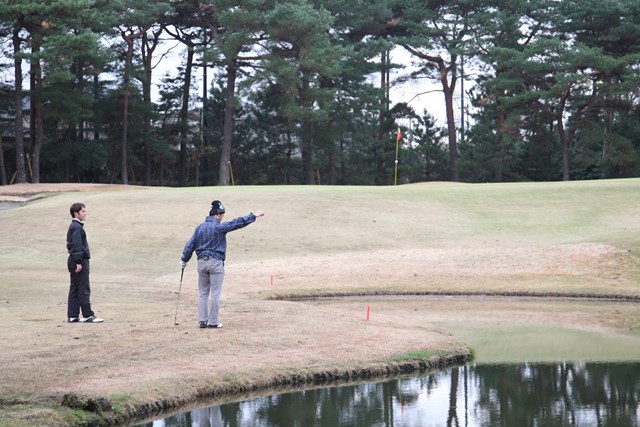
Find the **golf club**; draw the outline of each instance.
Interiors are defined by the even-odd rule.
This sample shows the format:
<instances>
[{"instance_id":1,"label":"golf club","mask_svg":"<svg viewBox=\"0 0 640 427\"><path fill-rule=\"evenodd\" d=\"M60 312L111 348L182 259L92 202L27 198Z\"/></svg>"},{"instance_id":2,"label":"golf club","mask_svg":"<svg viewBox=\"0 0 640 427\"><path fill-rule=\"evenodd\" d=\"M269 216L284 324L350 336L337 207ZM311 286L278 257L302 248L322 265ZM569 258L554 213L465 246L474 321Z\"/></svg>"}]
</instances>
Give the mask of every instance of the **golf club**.
<instances>
[{"instance_id":1,"label":"golf club","mask_svg":"<svg viewBox=\"0 0 640 427\"><path fill-rule=\"evenodd\" d=\"M178 298L176 307L176 311L174 319L174 325L179 325L177 322L177 318L178 308L180 297L182 282L183 281L184 267L182 267L181 272L180 283L179 287Z\"/></svg>"}]
</instances>

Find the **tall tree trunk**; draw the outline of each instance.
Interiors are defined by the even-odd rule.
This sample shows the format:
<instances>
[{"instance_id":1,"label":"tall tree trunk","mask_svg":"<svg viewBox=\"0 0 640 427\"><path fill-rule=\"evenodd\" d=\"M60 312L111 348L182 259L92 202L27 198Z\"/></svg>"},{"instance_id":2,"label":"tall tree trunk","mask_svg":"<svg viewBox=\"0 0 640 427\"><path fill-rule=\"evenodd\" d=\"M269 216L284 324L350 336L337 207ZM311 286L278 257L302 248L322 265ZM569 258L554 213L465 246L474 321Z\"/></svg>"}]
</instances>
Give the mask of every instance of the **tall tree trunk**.
<instances>
[{"instance_id":1,"label":"tall tree trunk","mask_svg":"<svg viewBox=\"0 0 640 427\"><path fill-rule=\"evenodd\" d=\"M388 57L387 50L381 54L380 87L382 95L380 101L378 138L378 147L385 147L385 115L388 110L388 101L387 96L389 92L388 88L387 71L388 64L387 61ZM375 163L376 172L374 179L377 184L383 184L386 180L392 178L386 178L384 172L385 161L384 148L376 148L374 161ZM379 172L383 174L382 176L378 176ZM379 153L381 149L383 153Z\"/></svg>"},{"instance_id":2,"label":"tall tree trunk","mask_svg":"<svg viewBox=\"0 0 640 427\"><path fill-rule=\"evenodd\" d=\"M569 181L570 179L569 166L570 168L569 149L569 138L565 129L563 121L563 117L567 99L569 95L569 91L567 91L560 100L558 108L556 112L556 119L558 126L558 130L559 138L561 142L562 158L563 177L563 181Z\"/></svg>"},{"instance_id":3,"label":"tall tree trunk","mask_svg":"<svg viewBox=\"0 0 640 427\"><path fill-rule=\"evenodd\" d=\"M40 183L40 166L41 150L44 136L43 125L42 79L42 70L39 56L41 44L41 38L38 34L34 34L32 38L32 54L30 66L31 86L31 110L30 119L31 123L32 167L32 183Z\"/></svg>"},{"instance_id":4,"label":"tall tree trunk","mask_svg":"<svg viewBox=\"0 0 640 427\"><path fill-rule=\"evenodd\" d=\"M159 42L162 31L161 29L158 31L152 31L152 38L149 38L147 31L142 30L142 59L144 66L144 70L145 76L142 82L143 88L143 101L145 106L143 118L143 139L144 161L144 185L149 186L151 182L151 164L152 164L150 144L151 132L151 118L153 105L151 101L152 68L152 62L153 54Z\"/></svg>"},{"instance_id":5,"label":"tall tree trunk","mask_svg":"<svg viewBox=\"0 0 640 427\"><path fill-rule=\"evenodd\" d=\"M2 132L0 131L0 181L2 185L8 185L8 183L6 169L4 157L4 152L2 142Z\"/></svg>"},{"instance_id":6,"label":"tall tree trunk","mask_svg":"<svg viewBox=\"0 0 640 427\"><path fill-rule=\"evenodd\" d=\"M130 87L130 78L133 54L133 36L123 36L127 44L127 47L123 87L123 106L121 152L121 167L122 185L128 185L128 163L127 159L128 143L128 131L129 109Z\"/></svg>"},{"instance_id":7,"label":"tall tree trunk","mask_svg":"<svg viewBox=\"0 0 640 427\"><path fill-rule=\"evenodd\" d=\"M327 133L326 131L327 138L326 145L328 150L328 173L327 184L331 185L335 185L337 182L337 156L336 152L337 148L334 142L333 136L334 130L334 120L332 115L328 120L327 127Z\"/></svg>"},{"instance_id":8,"label":"tall tree trunk","mask_svg":"<svg viewBox=\"0 0 640 427\"><path fill-rule=\"evenodd\" d=\"M150 113L151 105L151 90L152 68L152 58L153 48L149 48L148 43L149 42L147 33L145 31L142 36L142 56L144 67L144 73L145 77L142 82L143 92L143 102L145 106L143 117L143 141L144 163L144 186L150 186L151 166L151 161L149 137L150 129L150 123L151 117Z\"/></svg>"},{"instance_id":9,"label":"tall tree trunk","mask_svg":"<svg viewBox=\"0 0 640 427\"><path fill-rule=\"evenodd\" d=\"M201 157L202 162L201 167L204 172L204 176L202 178L202 185L210 185L210 173L211 161L208 146L208 120L207 116L208 110L208 79L207 75L208 67L206 60L206 55L202 55L203 84L202 95L201 128L201 139L203 155ZM199 185L200 181L196 184Z\"/></svg>"},{"instance_id":10,"label":"tall tree trunk","mask_svg":"<svg viewBox=\"0 0 640 427\"><path fill-rule=\"evenodd\" d=\"M344 155L346 150L346 146L342 132L341 132L339 136L339 148L341 156L340 159L340 174L339 183L341 184L345 184L346 180L346 163L344 158L345 156Z\"/></svg>"},{"instance_id":11,"label":"tall tree trunk","mask_svg":"<svg viewBox=\"0 0 640 427\"><path fill-rule=\"evenodd\" d=\"M312 143L312 139L308 130L305 130L301 138L302 150L304 159L305 175L305 184L309 185L313 185L315 182L315 175L313 166Z\"/></svg>"},{"instance_id":12,"label":"tall tree trunk","mask_svg":"<svg viewBox=\"0 0 640 427\"><path fill-rule=\"evenodd\" d=\"M14 27L12 38L15 58L14 60L15 82L15 139L16 161L16 183L27 183L25 165L24 142L23 116L22 67L22 58L20 57L21 45L21 39L19 35L22 26L18 24Z\"/></svg>"},{"instance_id":13,"label":"tall tree trunk","mask_svg":"<svg viewBox=\"0 0 640 427\"><path fill-rule=\"evenodd\" d=\"M100 96L100 83L98 74L94 74L93 79L93 97L94 111L93 118L94 122L93 125L93 139L97 141L99 138L99 121L95 106L98 104Z\"/></svg>"},{"instance_id":14,"label":"tall tree trunk","mask_svg":"<svg viewBox=\"0 0 640 427\"><path fill-rule=\"evenodd\" d=\"M122 130L121 145L121 176L122 184L128 185L128 163L127 165L128 136L129 94L129 89L126 83L125 85L123 96L123 108L122 112L123 116Z\"/></svg>"},{"instance_id":15,"label":"tall tree trunk","mask_svg":"<svg viewBox=\"0 0 640 427\"><path fill-rule=\"evenodd\" d=\"M319 130L316 133L323 146L326 151L327 161L327 176L325 179L326 183L330 185L335 185L337 181L337 155L338 147L336 142L335 129L335 111L333 111L331 104L320 101L320 110L329 110L328 118L326 124L326 132ZM323 77L320 83L322 89L333 89L335 85L332 79Z\"/></svg>"},{"instance_id":16,"label":"tall tree trunk","mask_svg":"<svg viewBox=\"0 0 640 427\"><path fill-rule=\"evenodd\" d=\"M73 62L72 71L75 75L76 87L78 93L84 93L84 63L82 59L79 59ZM86 124L82 118L78 118L77 124L74 128L74 138L73 140L82 144L85 138L85 132ZM82 182L86 179L82 173L82 169L78 160L76 163L76 170L77 182Z\"/></svg>"},{"instance_id":17,"label":"tall tree trunk","mask_svg":"<svg viewBox=\"0 0 640 427\"><path fill-rule=\"evenodd\" d=\"M303 118L301 125L302 129L301 140L301 145L303 157L305 174L305 184L312 185L315 183L315 174L313 162L313 126L309 118ZM312 100L309 95L310 87L309 79L304 73L301 79L300 96L300 104L306 112L312 108Z\"/></svg>"},{"instance_id":18,"label":"tall tree trunk","mask_svg":"<svg viewBox=\"0 0 640 427\"><path fill-rule=\"evenodd\" d=\"M290 185L291 183L291 161L293 150L293 145L291 127L291 123L288 122L286 132L287 146L286 157L285 180L285 184Z\"/></svg>"},{"instance_id":19,"label":"tall tree trunk","mask_svg":"<svg viewBox=\"0 0 640 427\"><path fill-rule=\"evenodd\" d=\"M506 151L505 146L506 125L505 124L506 120L505 115L503 109L503 104L501 98L498 98L497 102L498 106L497 121L497 135L499 147L499 160L495 172L495 178L497 182L502 182L503 178L503 165Z\"/></svg>"},{"instance_id":20,"label":"tall tree trunk","mask_svg":"<svg viewBox=\"0 0 640 427\"><path fill-rule=\"evenodd\" d=\"M455 68L455 65L451 69L447 68L442 59L439 63L440 79L445 99L446 116L447 124L449 146L450 158L451 181L459 182L458 158L457 137L457 133L455 125L454 106L454 92L457 79ZM449 71L451 74L451 79L449 83L448 77ZM456 63L452 58L452 64Z\"/></svg>"},{"instance_id":21,"label":"tall tree trunk","mask_svg":"<svg viewBox=\"0 0 640 427\"><path fill-rule=\"evenodd\" d=\"M459 181L458 158L457 135L455 124L454 105L454 93L457 80L457 55L451 55L450 62L451 66L447 66L443 58L423 53L405 44L401 44L404 48L414 55L431 63L437 68L439 77L438 78L441 83L445 99L445 106L449 146L450 156L450 168L452 181Z\"/></svg>"},{"instance_id":22,"label":"tall tree trunk","mask_svg":"<svg viewBox=\"0 0 640 427\"><path fill-rule=\"evenodd\" d=\"M563 181L570 181L569 166L569 142L565 130L561 114L555 119L557 120L559 137L561 142L562 158Z\"/></svg>"},{"instance_id":23,"label":"tall tree trunk","mask_svg":"<svg viewBox=\"0 0 640 427\"><path fill-rule=\"evenodd\" d=\"M218 184L220 186L228 186L230 175L230 157L232 142L233 120L233 110L235 103L235 83L237 76L237 58L232 58L227 65L227 84L225 98L225 105L223 131L223 141L220 162Z\"/></svg>"},{"instance_id":24,"label":"tall tree trunk","mask_svg":"<svg viewBox=\"0 0 640 427\"><path fill-rule=\"evenodd\" d=\"M186 186L187 155L188 120L188 118L191 77L192 69L193 65L194 49L193 45L187 45L188 47L183 89L182 104L180 115L180 143L179 166L179 186Z\"/></svg>"}]
</instances>

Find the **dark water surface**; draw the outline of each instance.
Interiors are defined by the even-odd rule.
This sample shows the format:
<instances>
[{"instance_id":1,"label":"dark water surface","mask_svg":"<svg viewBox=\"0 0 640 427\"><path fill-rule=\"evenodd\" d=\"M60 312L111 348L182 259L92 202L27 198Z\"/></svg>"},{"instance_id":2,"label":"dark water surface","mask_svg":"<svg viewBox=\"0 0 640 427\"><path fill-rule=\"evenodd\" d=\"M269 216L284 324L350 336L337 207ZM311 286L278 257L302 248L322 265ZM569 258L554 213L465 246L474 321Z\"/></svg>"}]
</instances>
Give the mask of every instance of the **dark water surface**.
<instances>
[{"instance_id":1,"label":"dark water surface","mask_svg":"<svg viewBox=\"0 0 640 427\"><path fill-rule=\"evenodd\" d=\"M628 427L640 425L640 362L626 363L565 362L555 363L464 366L424 376L395 379L382 382L318 389L275 395L199 409L140 425L147 427L214 427L257 426L266 427L413 426L480 426L503 427L582 426Z\"/></svg>"}]
</instances>

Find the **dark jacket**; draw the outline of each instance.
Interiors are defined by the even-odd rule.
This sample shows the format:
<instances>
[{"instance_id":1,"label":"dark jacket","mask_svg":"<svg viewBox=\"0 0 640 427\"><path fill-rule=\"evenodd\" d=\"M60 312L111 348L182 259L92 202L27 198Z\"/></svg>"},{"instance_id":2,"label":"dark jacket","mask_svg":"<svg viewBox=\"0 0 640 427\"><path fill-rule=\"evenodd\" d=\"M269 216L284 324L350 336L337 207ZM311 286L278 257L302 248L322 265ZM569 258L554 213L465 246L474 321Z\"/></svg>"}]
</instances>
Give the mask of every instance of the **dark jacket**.
<instances>
[{"instance_id":1,"label":"dark jacket","mask_svg":"<svg viewBox=\"0 0 640 427\"><path fill-rule=\"evenodd\" d=\"M90 251L85 232L83 227L83 223L75 219L72 220L67 233L67 250L69 254L69 259L74 261L75 264L81 264L84 259L90 259Z\"/></svg>"}]
</instances>

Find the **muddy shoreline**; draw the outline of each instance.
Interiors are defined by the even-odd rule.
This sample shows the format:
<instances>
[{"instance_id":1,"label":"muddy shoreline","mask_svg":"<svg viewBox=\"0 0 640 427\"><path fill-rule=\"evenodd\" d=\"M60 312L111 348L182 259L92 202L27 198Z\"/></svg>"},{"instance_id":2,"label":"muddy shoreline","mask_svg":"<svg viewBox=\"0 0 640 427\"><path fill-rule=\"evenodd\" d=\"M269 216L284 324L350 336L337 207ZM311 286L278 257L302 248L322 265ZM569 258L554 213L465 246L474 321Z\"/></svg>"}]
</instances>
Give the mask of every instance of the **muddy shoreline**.
<instances>
[{"instance_id":1,"label":"muddy shoreline","mask_svg":"<svg viewBox=\"0 0 640 427\"><path fill-rule=\"evenodd\" d=\"M268 299L273 300L279 300L305 302L321 301L396 300L429 300L436 301L457 300L480 301L502 300L519 301L558 301L603 302L617 302L640 303L640 295L599 294L593 293L588 293L568 295L563 293L546 293L498 292L494 293L480 292L442 292L424 291L426 292L386 293L382 292L354 294L344 293L337 293L318 295L291 295L283 296L277 295Z\"/></svg>"},{"instance_id":2,"label":"muddy shoreline","mask_svg":"<svg viewBox=\"0 0 640 427\"><path fill-rule=\"evenodd\" d=\"M415 375L462 365L472 360L472 352L439 356L432 356L425 360L411 360L376 364L348 369L334 369L314 371L285 375L278 375L266 381L241 383L220 387L203 388L189 396L158 400L141 404L125 406L118 411L114 411L114 404L105 398L83 398L73 394L66 394L63 398L61 405L74 409L78 409L95 414L82 425L91 426L129 426L147 422L156 418L166 416L192 408L210 405L214 402L237 400L247 398L320 387L346 385L386 379L407 375Z\"/></svg>"}]
</instances>

